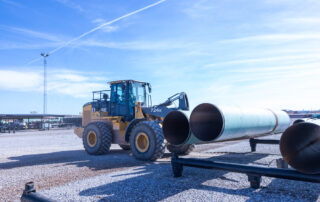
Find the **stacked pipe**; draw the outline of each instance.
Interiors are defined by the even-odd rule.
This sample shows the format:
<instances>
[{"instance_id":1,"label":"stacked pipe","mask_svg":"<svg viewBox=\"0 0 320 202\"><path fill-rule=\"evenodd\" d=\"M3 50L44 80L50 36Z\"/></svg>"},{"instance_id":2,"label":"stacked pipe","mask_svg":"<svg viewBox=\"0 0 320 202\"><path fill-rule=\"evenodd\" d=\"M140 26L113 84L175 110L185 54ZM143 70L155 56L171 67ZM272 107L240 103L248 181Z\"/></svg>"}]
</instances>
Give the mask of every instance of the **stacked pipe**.
<instances>
[{"instance_id":1,"label":"stacked pipe","mask_svg":"<svg viewBox=\"0 0 320 202\"><path fill-rule=\"evenodd\" d=\"M218 107L212 104L204 103L197 106L192 112L190 116L190 122L187 117L183 112L177 111L170 112L165 118L163 124L163 130L165 138L169 143L174 145L206 143L220 141L254 137L269 134L282 132L290 125L290 119L286 112L267 109L248 109L236 107Z\"/></svg>"},{"instance_id":2,"label":"stacked pipe","mask_svg":"<svg viewBox=\"0 0 320 202\"><path fill-rule=\"evenodd\" d=\"M290 119L287 113L283 111L264 109L247 109L235 107L218 107L212 104L204 103L197 106L192 112L189 119L185 114L179 111L170 112L165 118L163 122L163 132L166 139L171 145L197 144L231 140L245 138L249 138L271 134L275 134L284 132L280 141L280 150L286 162L291 166L301 172L311 174L320 173L320 126L310 123L297 123L290 127Z\"/></svg>"}]
</instances>

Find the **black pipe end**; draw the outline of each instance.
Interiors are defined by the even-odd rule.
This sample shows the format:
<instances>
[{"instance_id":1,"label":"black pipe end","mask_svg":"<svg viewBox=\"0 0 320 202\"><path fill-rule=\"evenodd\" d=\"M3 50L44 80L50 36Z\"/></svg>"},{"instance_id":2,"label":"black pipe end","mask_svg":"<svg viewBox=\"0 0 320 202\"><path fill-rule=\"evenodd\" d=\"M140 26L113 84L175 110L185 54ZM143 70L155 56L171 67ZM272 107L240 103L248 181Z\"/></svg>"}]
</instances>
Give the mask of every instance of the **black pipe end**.
<instances>
[{"instance_id":1,"label":"black pipe end","mask_svg":"<svg viewBox=\"0 0 320 202\"><path fill-rule=\"evenodd\" d=\"M165 118L163 122L162 128L165 139L171 144L174 145L179 145L184 143L188 139L190 130L189 127L189 121L186 115L183 113L179 111L173 111L169 113L168 113Z\"/></svg>"},{"instance_id":2,"label":"black pipe end","mask_svg":"<svg viewBox=\"0 0 320 202\"><path fill-rule=\"evenodd\" d=\"M312 123L304 122L300 122L302 123L297 123L289 127L282 135L280 142L280 150L283 157L286 162L291 166L297 170L303 173L310 174L315 174L320 173L320 126Z\"/></svg>"},{"instance_id":3,"label":"black pipe end","mask_svg":"<svg viewBox=\"0 0 320 202\"><path fill-rule=\"evenodd\" d=\"M223 129L224 123L223 116L220 111L217 107L211 104L207 103L203 103L203 104L198 105L192 112L190 116L190 127L192 132L199 140L204 141L212 141L219 137Z\"/></svg>"},{"instance_id":4,"label":"black pipe end","mask_svg":"<svg viewBox=\"0 0 320 202\"><path fill-rule=\"evenodd\" d=\"M298 119L294 121L293 124L293 125L296 124L305 122L305 121L301 119Z\"/></svg>"}]
</instances>

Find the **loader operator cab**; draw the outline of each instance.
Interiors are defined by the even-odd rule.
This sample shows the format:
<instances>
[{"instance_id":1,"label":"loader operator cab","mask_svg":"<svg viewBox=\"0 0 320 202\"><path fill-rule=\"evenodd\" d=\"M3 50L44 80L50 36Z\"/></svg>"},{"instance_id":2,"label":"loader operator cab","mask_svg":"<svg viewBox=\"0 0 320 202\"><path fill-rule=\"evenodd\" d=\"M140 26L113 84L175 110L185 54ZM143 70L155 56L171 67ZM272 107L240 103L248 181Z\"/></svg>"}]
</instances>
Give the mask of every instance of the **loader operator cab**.
<instances>
[{"instance_id":1,"label":"loader operator cab","mask_svg":"<svg viewBox=\"0 0 320 202\"><path fill-rule=\"evenodd\" d=\"M131 80L121 80L119 81L115 81L109 82L110 86L110 90L98 91L93 92L93 106L95 111L103 111L107 112L111 116L122 116L124 121L130 121L135 118L134 109L136 104L139 103L141 107L148 107L152 105L151 97L150 92L151 94L151 85L146 82L142 82Z\"/></svg>"}]
</instances>

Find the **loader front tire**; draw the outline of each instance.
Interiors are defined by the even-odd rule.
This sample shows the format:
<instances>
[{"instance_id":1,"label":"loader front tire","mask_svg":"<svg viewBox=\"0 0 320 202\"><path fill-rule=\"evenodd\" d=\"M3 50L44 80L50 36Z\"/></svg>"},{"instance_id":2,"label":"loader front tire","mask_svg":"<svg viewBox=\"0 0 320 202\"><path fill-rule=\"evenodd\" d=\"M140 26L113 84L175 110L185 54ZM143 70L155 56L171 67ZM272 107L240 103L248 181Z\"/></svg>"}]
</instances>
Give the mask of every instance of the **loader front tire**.
<instances>
[{"instance_id":1,"label":"loader front tire","mask_svg":"<svg viewBox=\"0 0 320 202\"><path fill-rule=\"evenodd\" d=\"M165 146L163 133L161 128L157 122L149 121L143 121L141 122L140 122L135 126L131 132L130 137L130 144L131 150L135 158L140 160L149 161L154 161L157 159L162 157L165 151Z\"/></svg>"},{"instance_id":2,"label":"loader front tire","mask_svg":"<svg viewBox=\"0 0 320 202\"><path fill-rule=\"evenodd\" d=\"M110 150L112 139L112 127L110 124L102 122L92 122L85 127L83 135L83 144L85 149L88 154L93 155L101 155L106 154Z\"/></svg>"}]
</instances>

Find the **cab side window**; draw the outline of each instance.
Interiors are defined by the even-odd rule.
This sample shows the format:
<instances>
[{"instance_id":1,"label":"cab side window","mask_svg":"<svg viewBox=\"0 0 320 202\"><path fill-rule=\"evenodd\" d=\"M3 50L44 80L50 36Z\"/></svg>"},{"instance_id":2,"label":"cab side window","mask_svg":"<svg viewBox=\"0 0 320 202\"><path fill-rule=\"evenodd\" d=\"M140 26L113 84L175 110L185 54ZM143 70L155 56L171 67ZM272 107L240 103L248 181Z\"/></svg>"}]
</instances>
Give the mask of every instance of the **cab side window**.
<instances>
[{"instance_id":1,"label":"cab side window","mask_svg":"<svg viewBox=\"0 0 320 202\"><path fill-rule=\"evenodd\" d=\"M117 97L116 99L117 95L117 86L116 85L112 85L111 88L111 97L110 101L113 103L117 102Z\"/></svg>"},{"instance_id":2,"label":"cab side window","mask_svg":"<svg viewBox=\"0 0 320 202\"><path fill-rule=\"evenodd\" d=\"M117 90L116 97L117 97L116 99L118 103L124 103L125 99L125 87L123 85L119 84L117 86Z\"/></svg>"},{"instance_id":3,"label":"cab side window","mask_svg":"<svg viewBox=\"0 0 320 202\"><path fill-rule=\"evenodd\" d=\"M135 106L136 98L136 93L137 95L136 90L136 89L134 85L130 85L130 92L129 90L130 94L130 102L129 103L133 106Z\"/></svg>"}]
</instances>

